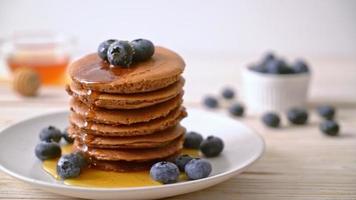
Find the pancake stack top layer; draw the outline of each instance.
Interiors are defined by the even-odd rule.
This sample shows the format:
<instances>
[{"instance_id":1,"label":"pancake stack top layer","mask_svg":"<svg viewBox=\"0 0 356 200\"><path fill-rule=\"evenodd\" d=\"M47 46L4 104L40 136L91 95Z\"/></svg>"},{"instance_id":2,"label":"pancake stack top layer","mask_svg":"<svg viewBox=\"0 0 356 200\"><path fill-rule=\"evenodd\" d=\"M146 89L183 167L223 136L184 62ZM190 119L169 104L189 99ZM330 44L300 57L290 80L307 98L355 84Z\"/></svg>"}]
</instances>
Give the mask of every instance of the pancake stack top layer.
<instances>
[{"instance_id":1,"label":"pancake stack top layer","mask_svg":"<svg viewBox=\"0 0 356 200\"><path fill-rule=\"evenodd\" d=\"M156 47L155 54L147 61L133 64L130 68L111 67L108 63L104 61L96 54L89 54L70 65L69 74L72 81L67 87L67 91L72 97L70 104L71 109L69 135L75 139L74 147L78 150L83 151L90 157L92 166L105 170L126 171L146 169L155 162L173 158L181 152L185 130L179 123L186 115L185 109L182 105L184 79L181 77L185 64L181 57L170 50L160 47Z\"/></svg>"}]
</instances>

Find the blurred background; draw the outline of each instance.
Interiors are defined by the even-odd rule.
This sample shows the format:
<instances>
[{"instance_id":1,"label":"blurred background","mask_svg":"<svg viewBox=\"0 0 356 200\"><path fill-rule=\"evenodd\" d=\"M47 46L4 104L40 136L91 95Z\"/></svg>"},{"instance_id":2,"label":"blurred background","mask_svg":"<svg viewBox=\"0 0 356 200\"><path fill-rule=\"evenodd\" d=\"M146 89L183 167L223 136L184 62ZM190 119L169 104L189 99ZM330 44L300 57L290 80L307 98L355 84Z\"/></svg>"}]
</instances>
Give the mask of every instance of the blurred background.
<instances>
[{"instance_id":1,"label":"blurred background","mask_svg":"<svg viewBox=\"0 0 356 200\"><path fill-rule=\"evenodd\" d=\"M356 199L355 189L356 135L356 0L148 0L0 0L0 129L27 117L60 110L69 110L69 96L65 90L67 65L74 60L91 52L95 52L102 41L113 38L123 40L142 38L151 40L154 44L164 46L178 52L186 62L185 72L184 101L187 107L205 108L209 105L206 97L210 96L210 104L218 107L213 112L230 115L252 127L265 138L267 147L264 157L252 170L221 186L195 194L212 197L225 195L223 199L293 199ZM263 108L271 109L263 104L277 99L276 104L285 105L296 101L309 111L309 123L304 126L292 126L285 113L280 112L281 122L280 130L267 127L261 116L249 114L258 99ZM300 57L306 62L309 70L298 74L262 73L244 69L254 63L260 63L268 51L288 61L287 69ZM0 174L0 200L3 193L4 199L49 199L49 195L15 181L11 178ZM324 121L314 109L319 105L329 105L337 109L335 121L340 122L340 136L333 139L324 136L318 128ZM222 98L222 89L229 86L236 96L232 99ZM249 86L243 91L250 91L251 101L241 99L243 86ZM194 193L177 198L182 199L194 198ZM212 130L219 134L222 130Z\"/></svg>"},{"instance_id":2,"label":"blurred background","mask_svg":"<svg viewBox=\"0 0 356 200\"><path fill-rule=\"evenodd\" d=\"M219 80L210 85L212 91L216 91L224 85L239 87L239 68L243 67L261 57L266 51L272 51L291 60L301 57L305 59L310 63L315 74L310 95L312 99L325 98L331 98L317 88L322 84L326 90L334 91L329 95L336 95L350 99L356 98L356 92L342 90L343 82L331 83L320 77L325 76L343 76L346 84L356 84L356 76L352 70L355 66L356 52L356 1L350 0L302 0L298 1L270 0L256 0L190 1L186 0L172 1L157 0L147 1L132 0L126 1L104 0L48 0L0 0L0 40L2 44L28 34L55 34L56 40L61 41L59 51L64 54L55 64L61 66L86 53L95 51L100 42L109 38L116 38L130 40L137 38L148 38L156 44L168 47L182 55L188 66L185 75L187 79L187 99L196 99L207 91L200 91L198 87L191 87L192 83L204 84L214 79ZM25 64L15 62L15 58L10 59L6 56L10 50L6 46L1 53L0 78L7 79L11 74L8 66ZM329 71L332 67L334 72L322 74L324 70Z\"/></svg>"}]
</instances>

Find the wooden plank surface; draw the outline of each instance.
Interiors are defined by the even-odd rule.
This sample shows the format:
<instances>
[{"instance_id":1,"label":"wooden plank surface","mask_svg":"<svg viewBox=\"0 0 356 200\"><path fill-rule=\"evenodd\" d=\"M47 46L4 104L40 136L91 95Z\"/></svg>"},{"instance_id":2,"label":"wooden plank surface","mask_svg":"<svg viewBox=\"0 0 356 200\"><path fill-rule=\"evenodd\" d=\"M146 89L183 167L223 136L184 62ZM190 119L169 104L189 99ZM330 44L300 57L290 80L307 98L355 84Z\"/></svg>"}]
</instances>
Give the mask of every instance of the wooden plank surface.
<instances>
[{"instance_id":1,"label":"wooden plank surface","mask_svg":"<svg viewBox=\"0 0 356 200\"><path fill-rule=\"evenodd\" d=\"M314 63L328 63L325 67L316 69L316 75L312 87L310 106L311 119L309 125L300 127L290 126L283 118L283 127L279 129L270 129L263 126L258 117L249 115L243 118L237 118L252 127L262 135L265 139L267 147L264 156L245 172L221 184L202 191L170 198L171 199L256 199L313 199L317 200L324 199L356 199L356 92L354 88L356 84L356 60L351 61L319 62ZM12 92L8 84L0 84L0 129L10 123L38 114L66 108L68 99L63 89L43 88L42 94L39 98L25 99L19 97ZM199 79L201 85L192 86L196 78L198 69L190 69L186 74L187 79L186 94L186 105L192 107L200 107L200 97L208 91L215 93L225 84L232 85L238 87L239 83L234 81L236 77L228 72L233 70L233 62L226 64L227 68L223 75L217 74L218 80L216 85L209 85L209 77L211 72ZM0 172L0 199L71 199L42 191ZM338 107L338 113L337 118L342 128L340 137L333 138L327 137L320 133L318 126L320 119L315 113L314 106L325 102L332 103ZM343 66L344 72L336 71L334 66ZM214 112L226 113L227 109L223 108ZM216 64L211 62L210 66Z\"/></svg>"}]
</instances>

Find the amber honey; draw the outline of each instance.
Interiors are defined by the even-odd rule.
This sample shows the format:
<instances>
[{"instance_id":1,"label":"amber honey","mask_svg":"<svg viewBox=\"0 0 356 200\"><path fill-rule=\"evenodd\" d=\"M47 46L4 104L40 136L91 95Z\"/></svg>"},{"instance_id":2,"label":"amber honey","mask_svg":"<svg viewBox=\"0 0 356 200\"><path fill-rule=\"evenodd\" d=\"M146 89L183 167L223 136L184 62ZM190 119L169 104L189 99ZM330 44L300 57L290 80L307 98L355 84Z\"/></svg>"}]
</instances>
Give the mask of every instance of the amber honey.
<instances>
[{"instance_id":1,"label":"amber honey","mask_svg":"<svg viewBox=\"0 0 356 200\"><path fill-rule=\"evenodd\" d=\"M160 183L155 181L150 178L149 171L129 172L116 172L106 171L95 169L90 168L83 170L79 177L75 178L69 179L64 180L64 184L68 185L86 187L93 187L112 188L135 187L151 186L160 185ZM56 179L59 180L56 170L56 166L58 159L51 159L43 162L43 169L52 176ZM187 149L183 149L183 154L187 154L193 157L199 157L199 151ZM62 154L69 154L72 150L72 145L66 145L62 147ZM183 172L180 176L180 181L185 181L187 178Z\"/></svg>"},{"instance_id":2,"label":"amber honey","mask_svg":"<svg viewBox=\"0 0 356 200\"><path fill-rule=\"evenodd\" d=\"M42 84L49 85L63 85L66 80L66 68L69 63L73 45L75 41L74 38L46 31L22 31L18 32L15 32L2 43L0 50L3 54L8 66L9 70L13 72L19 68L28 68L32 69L39 74Z\"/></svg>"},{"instance_id":3,"label":"amber honey","mask_svg":"<svg viewBox=\"0 0 356 200\"><path fill-rule=\"evenodd\" d=\"M29 53L27 55L25 54L19 55L21 54L16 54L12 55L7 58L7 63L11 71L15 71L16 69L25 67L30 68L37 72L41 79L41 83L47 85L62 85L65 83L66 69L69 62L69 56L60 56L52 54L33 55Z\"/></svg>"}]
</instances>

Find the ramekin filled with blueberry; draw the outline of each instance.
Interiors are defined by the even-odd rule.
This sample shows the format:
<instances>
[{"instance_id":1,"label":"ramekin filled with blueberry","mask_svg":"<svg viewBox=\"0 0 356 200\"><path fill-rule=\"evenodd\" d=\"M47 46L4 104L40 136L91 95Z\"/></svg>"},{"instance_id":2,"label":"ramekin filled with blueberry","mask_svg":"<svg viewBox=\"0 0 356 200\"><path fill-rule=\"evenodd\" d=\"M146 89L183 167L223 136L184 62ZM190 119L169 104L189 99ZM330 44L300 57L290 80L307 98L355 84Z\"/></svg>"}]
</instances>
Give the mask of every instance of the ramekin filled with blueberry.
<instances>
[{"instance_id":1,"label":"ramekin filled with blueberry","mask_svg":"<svg viewBox=\"0 0 356 200\"><path fill-rule=\"evenodd\" d=\"M249 109L249 112L258 114L259 113L263 113L267 111L283 112L291 108L304 106L307 100L309 84L310 83L311 73L308 65L304 60L298 59L291 63L286 62L284 59L278 57L272 53L267 53L262 59L262 60L248 67L243 69L242 76L242 94L244 101Z\"/></svg>"}]
</instances>

